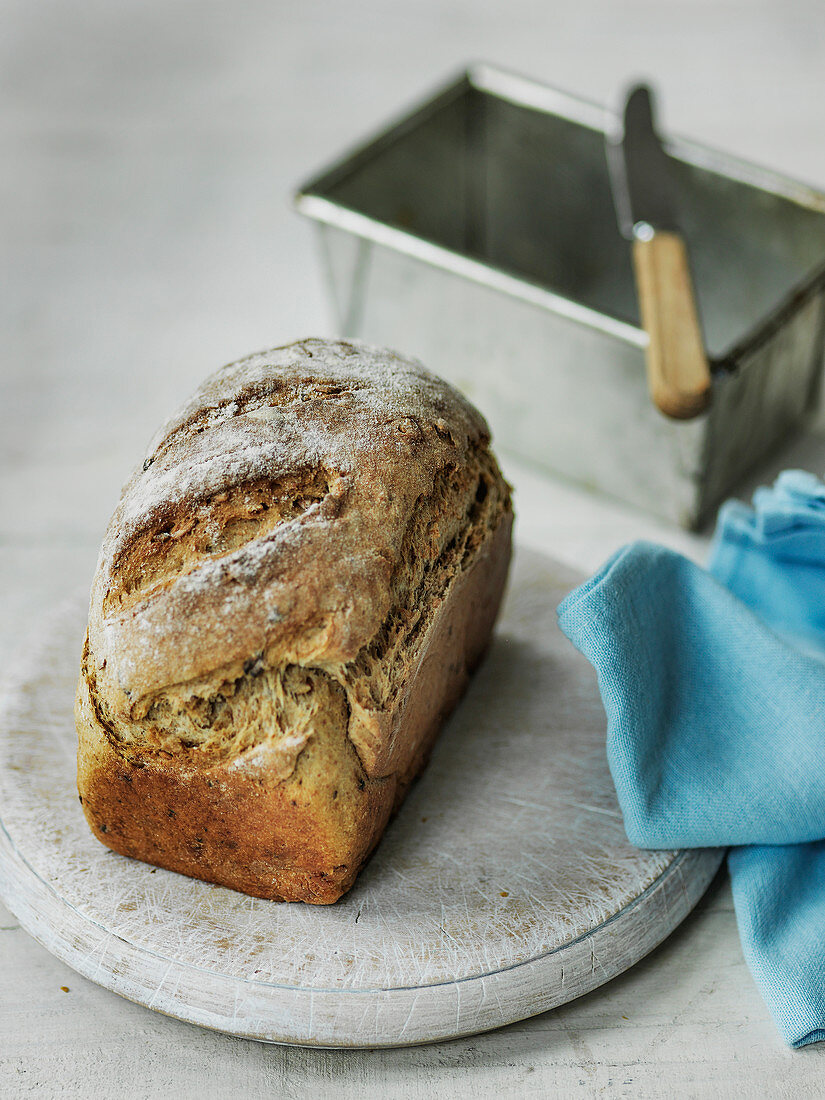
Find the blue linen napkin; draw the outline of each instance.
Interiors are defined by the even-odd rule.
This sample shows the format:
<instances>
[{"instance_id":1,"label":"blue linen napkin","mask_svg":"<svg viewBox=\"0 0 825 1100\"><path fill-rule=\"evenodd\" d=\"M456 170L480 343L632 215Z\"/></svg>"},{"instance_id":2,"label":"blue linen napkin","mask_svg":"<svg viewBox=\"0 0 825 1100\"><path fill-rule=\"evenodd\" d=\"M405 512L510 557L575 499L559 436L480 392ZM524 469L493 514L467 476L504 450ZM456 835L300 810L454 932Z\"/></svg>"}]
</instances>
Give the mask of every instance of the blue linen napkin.
<instances>
[{"instance_id":1,"label":"blue linen napkin","mask_svg":"<svg viewBox=\"0 0 825 1100\"><path fill-rule=\"evenodd\" d=\"M595 667L607 716L607 755L630 841L643 848L732 846L729 862L738 927L746 960L784 1039L794 1047L825 1039L825 484L803 471L785 471L772 488L757 491L752 508L732 500L721 509L708 571L664 548L640 541L617 552L592 578L569 595L557 609L561 628Z\"/></svg>"}]
</instances>

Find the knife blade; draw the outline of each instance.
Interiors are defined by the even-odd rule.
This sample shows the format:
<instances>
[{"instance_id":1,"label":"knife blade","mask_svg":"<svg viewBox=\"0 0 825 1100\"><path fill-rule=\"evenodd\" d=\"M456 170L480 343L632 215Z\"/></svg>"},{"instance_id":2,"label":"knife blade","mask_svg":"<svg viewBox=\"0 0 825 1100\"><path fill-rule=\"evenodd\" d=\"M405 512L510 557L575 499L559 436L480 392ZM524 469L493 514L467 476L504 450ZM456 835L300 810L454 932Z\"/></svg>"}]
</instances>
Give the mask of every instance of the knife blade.
<instances>
[{"instance_id":1,"label":"knife blade","mask_svg":"<svg viewBox=\"0 0 825 1100\"><path fill-rule=\"evenodd\" d=\"M686 244L680 229L672 163L659 138L655 125L653 94L648 86L640 83L629 89L621 116L614 117L606 128L606 154L619 231L632 242L632 254L642 325L648 335L647 361L648 385L653 403L667 416L683 420L697 416L708 407L711 397L711 376L700 327Z\"/></svg>"}]
</instances>

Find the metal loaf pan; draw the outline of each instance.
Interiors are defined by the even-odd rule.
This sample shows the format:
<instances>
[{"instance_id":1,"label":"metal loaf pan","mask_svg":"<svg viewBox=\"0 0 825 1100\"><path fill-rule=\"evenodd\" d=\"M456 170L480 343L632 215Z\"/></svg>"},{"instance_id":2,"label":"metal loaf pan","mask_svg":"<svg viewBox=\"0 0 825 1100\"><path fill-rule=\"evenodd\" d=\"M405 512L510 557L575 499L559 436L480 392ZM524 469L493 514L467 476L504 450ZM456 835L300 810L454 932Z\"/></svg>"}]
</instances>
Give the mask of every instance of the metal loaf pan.
<instances>
[{"instance_id":1,"label":"metal loaf pan","mask_svg":"<svg viewBox=\"0 0 825 1100\"><path fill-rule=\"evenodd\" d=\"M800 425L817 400L825 334L825 196L799 184L682 139L668 142L706 343L715 376L710 411L692 422L671 422L652 407L647 393L644 354L647 338L640 326L629 244L618 233L604 155L605 109L488 66L474 66L417 109L304 186L295 197L298 209L317 222L340 332L414 355L466 392L488 417L498 445L575 481L693 528L706 520L741 476Z\"/></svg>"}]
</instances>

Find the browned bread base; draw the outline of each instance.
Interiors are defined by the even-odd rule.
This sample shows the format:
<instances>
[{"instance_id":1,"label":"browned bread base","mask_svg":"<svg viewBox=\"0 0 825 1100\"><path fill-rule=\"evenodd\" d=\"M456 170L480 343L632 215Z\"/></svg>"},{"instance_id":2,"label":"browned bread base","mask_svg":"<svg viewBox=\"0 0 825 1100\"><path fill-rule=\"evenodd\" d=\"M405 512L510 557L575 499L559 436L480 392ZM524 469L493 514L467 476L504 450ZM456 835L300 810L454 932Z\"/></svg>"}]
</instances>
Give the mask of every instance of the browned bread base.
<instances>
[{"instance_id":1,"label":"browned bread base","mask_svg":"<svg viewBox=\"0 0 825 1100\"><path fill-rule=\"evenodd\" d=\"M121 854L270 900L332 904L349 889L417 775L424 769L442 724L460 698L485 651L500 604L509 565L511 516L505 515L468 571L458 579L433 624L429 649L408 689L398 736L407 745L403 770L385 777L369 778L346 734L346 703L340 686L327 682L328 700L319 707L321 717L290 778L279 782L268 768L266 746L247 758L241 770L230 761L203 770L173 756L131 759L111 745L95 718L85 678L80 679L77 707L81 739L78 782L86 818L99 841Z\"/></svg>"}]
</instances>

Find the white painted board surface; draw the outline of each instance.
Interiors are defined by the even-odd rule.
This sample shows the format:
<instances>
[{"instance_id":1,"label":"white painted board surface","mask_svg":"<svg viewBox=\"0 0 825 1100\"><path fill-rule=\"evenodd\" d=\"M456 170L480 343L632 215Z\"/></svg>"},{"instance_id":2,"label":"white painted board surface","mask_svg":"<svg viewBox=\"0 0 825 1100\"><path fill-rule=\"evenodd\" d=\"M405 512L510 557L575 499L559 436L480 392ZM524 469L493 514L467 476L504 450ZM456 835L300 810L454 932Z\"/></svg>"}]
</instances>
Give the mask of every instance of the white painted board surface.
<instances>
[{"instance_id":1,"label":"white painted board surface","mask_svg":"<svg viewBox=\"0 0 825 1100\"><path fill-rule=\"evenodd\" d=\"M90 834L76 796L72 701L85 609L79 601L52 619L5 700L0 733L0 894L26 930L79 973L139 1003L188 1021L240 1036L301 1045L355 1047L408 1045L485 1031L568 1002L624 971L664 939L694 907L719 865L721 852L640 852L626 841L604 751L605 718L592 670L556 627L555 607L579 577L543 555L525 549L517 555L506 605L491 651L437 746L432 762L349 895L331 908L267 902L139 863L106 850Z\"/></svg>"}]
</instances>

